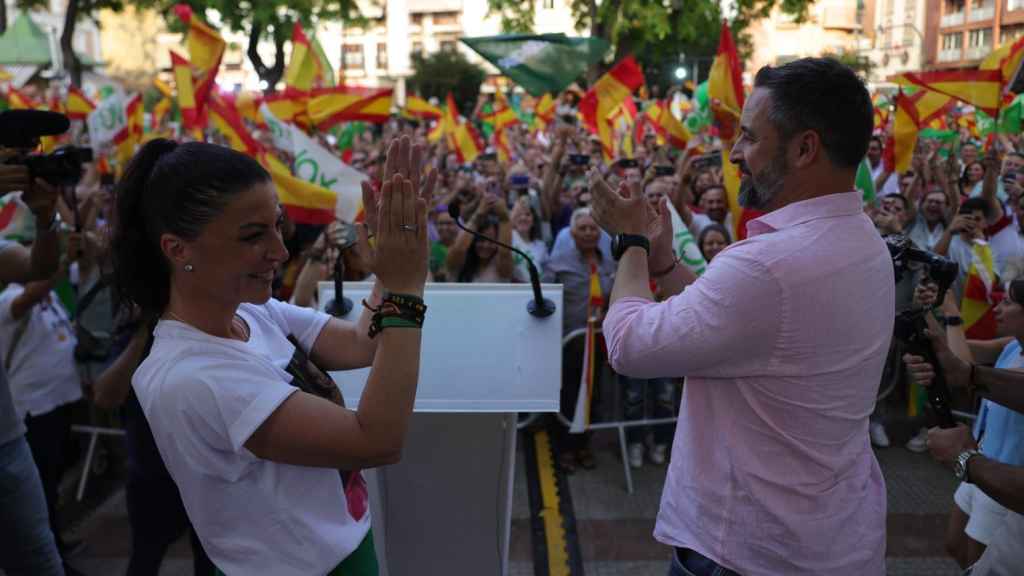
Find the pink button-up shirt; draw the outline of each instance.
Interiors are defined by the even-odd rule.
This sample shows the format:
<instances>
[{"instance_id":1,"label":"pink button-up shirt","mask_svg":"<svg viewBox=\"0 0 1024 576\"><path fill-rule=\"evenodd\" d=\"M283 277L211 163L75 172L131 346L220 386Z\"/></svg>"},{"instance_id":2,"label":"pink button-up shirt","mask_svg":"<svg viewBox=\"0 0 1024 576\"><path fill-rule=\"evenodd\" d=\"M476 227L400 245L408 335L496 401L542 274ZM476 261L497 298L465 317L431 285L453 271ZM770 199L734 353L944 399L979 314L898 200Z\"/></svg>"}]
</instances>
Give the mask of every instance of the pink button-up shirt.
<instances>
[{"instance_id":1,"label":"pink button-up shirt","mask_svg":"<svg viewBox=\"0 0 1024 576\"><path fill-rule=\"evenodd\" d=\"M828 195L788 205L747 224L750 237L718 253L705 273L682 293L661 303L626 297L612 305L603 326L614 370L638 378L687 376L668 475L654 536L663 543L692 549L744 575L884 575L886 497L883 477L869 444L868 425L893 330L895 301L893 267L884 243L863 210L859 192Z\"/></svg>"}]
</instances>

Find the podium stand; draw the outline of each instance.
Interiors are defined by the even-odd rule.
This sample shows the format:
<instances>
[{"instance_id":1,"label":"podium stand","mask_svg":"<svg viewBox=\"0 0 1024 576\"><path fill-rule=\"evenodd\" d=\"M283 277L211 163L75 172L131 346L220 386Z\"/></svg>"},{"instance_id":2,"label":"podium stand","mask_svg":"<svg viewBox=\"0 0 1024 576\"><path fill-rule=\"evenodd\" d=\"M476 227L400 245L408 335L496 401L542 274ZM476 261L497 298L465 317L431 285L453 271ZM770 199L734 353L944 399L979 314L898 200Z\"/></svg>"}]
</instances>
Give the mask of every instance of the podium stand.
<instances>
[{"instance_id":1,"label":"podium stand","mask_svg":"<svg viewBox=\"0 0 1024 576\"><path fill-rule=\"evenodd\" d=\"M382 576L418 576L426 574L507 575L516 443L516 413L558 411L561 373L562 285L543 285L544 295L556 303L556 313L546 318L532 317L526 308L533 295L529 284L427 284L424 297L428 310L424 328L418 391L401 463L364 472L369 488L374 538ZM331 373L351 408L356 409L370 369ZM346 319L356 320L373 285L367 283L345 283L345 294L355 304ZM320 282L318 293L321 309L334 298L333 282Z\"/></svg>"}]
</instances>

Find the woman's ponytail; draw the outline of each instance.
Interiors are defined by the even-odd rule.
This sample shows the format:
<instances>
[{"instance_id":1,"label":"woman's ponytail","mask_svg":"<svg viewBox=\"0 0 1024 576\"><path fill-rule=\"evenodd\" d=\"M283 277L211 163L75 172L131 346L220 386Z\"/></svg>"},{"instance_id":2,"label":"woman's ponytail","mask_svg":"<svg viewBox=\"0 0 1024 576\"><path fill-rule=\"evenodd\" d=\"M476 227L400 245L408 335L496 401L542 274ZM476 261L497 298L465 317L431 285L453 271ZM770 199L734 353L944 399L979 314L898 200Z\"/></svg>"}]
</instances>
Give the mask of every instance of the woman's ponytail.
<instances>
[{"instance_id":1,"label":"woman's ponytail","mask_svg":"<svg viewBox=\"0 0 1024 576\"><path fill-rule=\"evenodd\" d=\"M114 287L117 300L122 305L136 304L146 312L159 313L166 304L169 293L169 269L159 247L155 232L149 228L155 223L149 221L145 207L147 190L151 176L160 160L174 151L179 146L176 142L166 139L154 139L144 145L129 162L116 189L116 211L112 244L112 252L114 267Z\"/></svg>"}]
</instances>

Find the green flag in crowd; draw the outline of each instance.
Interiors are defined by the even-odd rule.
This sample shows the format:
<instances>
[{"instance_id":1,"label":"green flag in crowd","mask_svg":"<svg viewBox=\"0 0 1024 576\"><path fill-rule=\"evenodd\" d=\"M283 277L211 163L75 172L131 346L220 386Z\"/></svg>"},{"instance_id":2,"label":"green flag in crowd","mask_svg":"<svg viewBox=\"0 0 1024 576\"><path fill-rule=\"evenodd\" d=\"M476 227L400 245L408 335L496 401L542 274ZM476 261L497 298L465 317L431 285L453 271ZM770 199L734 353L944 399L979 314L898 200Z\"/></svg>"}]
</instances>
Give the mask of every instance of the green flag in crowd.
<instances>
[{"instance_id":1,"label":"green flag in crowd","mask_svg":"<svg viewBox=\"0 0 1024 576\"><path fill-rule=\"evenodd\" d=\"M864 204L870 203L874 203L876 196L874 181L872 177L871 167L868 162L867 158L863 158L856 174L855 184L855 188L861 191Z\"/></svg>"},{"instance_id":2,"label":"green flag in crowd","mask_svg":"<svg viewBox=\"0 0 1024 576\"><path fill-rule=\"evenodd\" d=\"M523 34L480 37L460 38L463 42L532 95L538 97L546 93L558 94L571 84L593 64L603 59L610 46L604 39L589 37L571 37L560 34L527 35Z\"/></svg>"}]
</instances>

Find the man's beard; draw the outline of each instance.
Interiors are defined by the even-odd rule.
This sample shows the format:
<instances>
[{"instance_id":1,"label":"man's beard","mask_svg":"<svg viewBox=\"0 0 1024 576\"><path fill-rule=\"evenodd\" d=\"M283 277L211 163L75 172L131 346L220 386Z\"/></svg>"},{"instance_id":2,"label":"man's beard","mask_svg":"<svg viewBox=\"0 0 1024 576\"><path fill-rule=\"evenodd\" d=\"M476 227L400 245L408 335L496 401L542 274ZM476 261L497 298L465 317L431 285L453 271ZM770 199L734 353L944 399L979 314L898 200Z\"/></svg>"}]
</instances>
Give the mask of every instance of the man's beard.
<instances>
[{"instance_id":1,"label":"man's beard","mask_svg":"<svg viewBox=\"0 0 1024 576\"><path fill-rule=\"evenodd\" d=\"M757 174L753 174L742 180L738 202L743 207L758 210L764 210L778 194L782 188L788 171L786 165L785 151L781 150L767 167Z\"/></svg>"}]
</instances>

